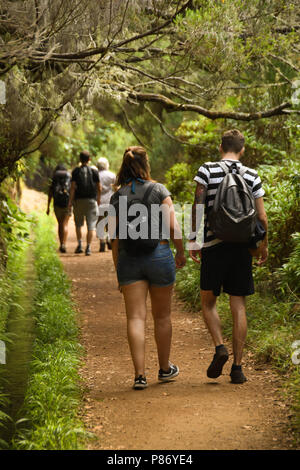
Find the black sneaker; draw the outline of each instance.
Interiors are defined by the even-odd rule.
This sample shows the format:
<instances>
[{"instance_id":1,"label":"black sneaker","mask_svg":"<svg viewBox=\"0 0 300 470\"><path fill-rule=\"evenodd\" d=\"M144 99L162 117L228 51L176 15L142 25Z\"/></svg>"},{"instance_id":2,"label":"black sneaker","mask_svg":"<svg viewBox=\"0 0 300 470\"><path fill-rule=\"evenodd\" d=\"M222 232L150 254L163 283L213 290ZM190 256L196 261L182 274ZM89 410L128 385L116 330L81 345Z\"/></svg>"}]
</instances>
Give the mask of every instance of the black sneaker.
<instances>
[{"instance_id":1,"label":"black sneaker","mask_svg":"<svg viewBox=\"0 0 300 470\"><path fill-rule=\"evenodd\" d=\"M158 379L161 381L167 381L171 380L177 376L178 376L179 372L179 368L175 365L171 363L169 363L169 371L164 371L161 369L159 370Z\"/></svg>"},{"instance_id":2,"label":"black sneaker","mask_svg":"<svg viewBox=\"0 0 300 470\"><path fill-rule=\"evenodd\" d=\"M78 254L79 253L83 253L83 249L82 249L81 245L78 245L76 249L75 248L75 253Z\"/></svg>"},{"instance_id":3,"label":"black sneaker","mask_svg":"<svg viewBox=\"0 0 300 470\"><path fill-rule=\"evenodd\" d=\"M100 245L99 252L105 252L105 243L104 242L100 242Z\"/></svg>"},{"instance_id":4,"label":"black sneaker","mask_svg":"<svg viewBox=\"0 0 300 470\"><path fill-rule=\"evenodd\" d=\"M91 254L91 250L89 244L86 248L85 253L86 256L90 256Z\"/></svg>"},{"instance_id":5,"label":"black sneaker","mask_svg":"<svg viewBox=\"0 0 300 470\"><path fill-rule=\"evenodd\" d=\"M231 376L231 383L237 384L241 384L247 381L247 379L243 373L241 368L239 369L231 369L230 378Z\"/></svg>"},{"instance_id":6,"label":"black sneaker","mask_svg":"<svg viewBox=\"0 0 300 470\"><path fill-rule=\"evenodd\" d=\"M66 253L66 249L64 245L61 245L59 249L60 252L62 253Z\"/></svg>"},{"instance_id":7,"label":"black sneaker","mask_svg":"<svg viewBox=\"0 0 300 470\"><path fill-rule=\"evenodd\" d=\"M148 386L146 378L141 375L136 378L135 378L134 382L133 389L140 390L146 388Z\"/></svg>"},{"instance_id":8,"label":"black sneaker","mask_svg":"<svg viewBox=\"0 0 300 470\"><path fill-rule=\"evenodd\" d=\"M222 373L222 370L224 365L227 361L229 357L229 355L226 347L224 346L220 348L219 348L215 354L213 358L213 360L207 370L207 376L210 378L215 378L219 377Z\"/></svg>"}]
</instances>

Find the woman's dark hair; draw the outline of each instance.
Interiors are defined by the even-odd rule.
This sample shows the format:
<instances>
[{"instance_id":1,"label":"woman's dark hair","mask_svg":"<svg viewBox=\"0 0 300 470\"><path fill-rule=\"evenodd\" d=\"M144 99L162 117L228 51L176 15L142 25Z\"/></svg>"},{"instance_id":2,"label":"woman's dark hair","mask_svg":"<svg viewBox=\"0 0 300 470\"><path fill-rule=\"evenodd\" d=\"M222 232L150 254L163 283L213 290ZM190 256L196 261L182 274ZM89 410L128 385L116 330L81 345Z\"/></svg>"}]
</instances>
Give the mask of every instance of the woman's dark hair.
<instances>
[{"instance_id":1,"label":"woman's dark hair","mask_svg":"<svg viewBox=\"0 0 300 470\"><path fill-rule=\"evenodd\" d=\"M67 171L67 169L63 166L65 165L59 164L58 164L54 170L53 175L58 171Z\"/></svg>"},{"instance_id":2,"label":"woman's dark hair","mask_svg":"<svg viewBox=\"0 0 300 470\"><path fill-rule=\"evenodd\" d=\"M127 183L130 178L140 178L144 180L151 180L150 171L150 167L148 157L146 150L142 147L136 146L132 146L125 150L121 167L117 176L116 183L117 186L121 186Z\"/></svg>"}]
</instances>

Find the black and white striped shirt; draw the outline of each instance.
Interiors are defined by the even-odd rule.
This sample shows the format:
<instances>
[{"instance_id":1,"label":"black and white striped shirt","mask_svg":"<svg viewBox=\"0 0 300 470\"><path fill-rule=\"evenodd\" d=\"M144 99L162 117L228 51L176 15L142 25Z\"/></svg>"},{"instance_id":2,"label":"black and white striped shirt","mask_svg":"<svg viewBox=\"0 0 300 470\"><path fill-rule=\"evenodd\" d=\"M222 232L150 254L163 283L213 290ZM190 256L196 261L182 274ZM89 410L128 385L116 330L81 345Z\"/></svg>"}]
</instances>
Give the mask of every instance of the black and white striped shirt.
<instances>
[{"instance_id":1,"label":"black and white striped shirt","mask_svg":"<svg viewBox=\"0 0 300 470\"><path fill-rule=\"evenodd\" d=\"M216 238L209 227L207 216L208 211L212 208L217 191L219 185L225 176L225 173L221 167L217 162L207 162L200 167L194 179L194 181L203 185L207 188L205 204L204 231L203 247L204 249L212 247L222 242L221 240ZM261 180L256 171L247 167L247 171L244 173L243 177L251 189L254 198L259 198L264 195L264 191L262 187ZM229 168L235 162L240 169L243 166L240 161L225 159L221 161L226 163Z\"/></svg>"}]
</instances>

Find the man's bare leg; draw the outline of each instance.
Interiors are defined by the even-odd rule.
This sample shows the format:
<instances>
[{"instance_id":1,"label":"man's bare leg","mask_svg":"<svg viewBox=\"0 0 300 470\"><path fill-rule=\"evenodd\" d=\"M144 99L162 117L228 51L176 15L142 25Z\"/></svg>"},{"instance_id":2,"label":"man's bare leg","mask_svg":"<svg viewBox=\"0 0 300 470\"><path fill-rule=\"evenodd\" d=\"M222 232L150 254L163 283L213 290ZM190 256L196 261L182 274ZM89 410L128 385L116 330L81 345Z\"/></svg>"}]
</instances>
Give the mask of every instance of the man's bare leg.
<instances>
[{"instance_id":1,"label":"man's bare leg","mask_svg":"<svg viewBox=\"0 0 300 470\"><path fill-rule=\"evenodd\" d=\"M243 350L246 338L247 333L247 329L246 306L245 297L239 296L230 296L230 304L233 320L233 331L232 333L233 343L234 365L241 365Z\"/></svg>"},{"instance_id":2,"label":"man's bare leg","mask_svg":"<svg viewBox=\"0 0 300 470\"><path fill-rule=\"evenodd\" d=\"M201 298L202 312L204 320L209 331L211 335L215 345L216 346L223 344L222 332L221 328L221 324L219 316L217 312L216 303L217 298L212 291L207 291L201 290Z\"/></svg>"},{"instance_id":3,"label":"man's bare leg","mask_svg":"<svg viewBox=\"0 0 300 470\"><path fill-rule=\"evenodd\" d=\"M217 298L212 291L207 291L201 290L201 300L203 317L205 322L214 342L216 349L216 351L212 361L207 370L207 376L210 378L216 378L220 376L224 365L228 359L229 355L227 350L223 343L221 323L216 307L216 302Z\"/></svg>"},{"instance_id":4,"label":"man's bare leg","mask_svg":"<svg viewBox=\"0 0 300 470\"><path fill-rule=\"evenodd\" d=\"M78 244L77 249L76 247L75 253L81 253L83 252L82 247L82 227L76 226L76 236Z\"/></svg>"}]
</instances>

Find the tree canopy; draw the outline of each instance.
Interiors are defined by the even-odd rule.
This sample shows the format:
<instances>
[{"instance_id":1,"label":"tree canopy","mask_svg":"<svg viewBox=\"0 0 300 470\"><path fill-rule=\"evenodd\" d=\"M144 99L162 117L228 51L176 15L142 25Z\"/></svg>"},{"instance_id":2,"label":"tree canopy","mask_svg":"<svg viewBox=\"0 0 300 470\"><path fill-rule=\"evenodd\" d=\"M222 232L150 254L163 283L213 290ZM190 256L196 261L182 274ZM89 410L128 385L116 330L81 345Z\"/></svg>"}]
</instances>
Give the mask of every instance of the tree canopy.
<instances>
[{"instance_id":1,"label":"tree canopy","mask_svg":"<svg viewBox=\"0 0 300 470\"><path fill-rule=\"evenodd\" d=\"M107 100L118 104L129 126L128 109L135 109L137 113L149 113L166 133L162 111L199 114L210 119L227 118L239 121L255 121L276 116L288 116L298 112L294 86L299 72L299 31L300 5L296 0L76 0L2 0L0 7L0 78L6 85L6 103L0 105L1 124L0 139L0 182L12 171L16 161L38 148L49 135L58 117L65 116L74 121L94 108L104 113Z\"/></svg>"}]
</instances>

